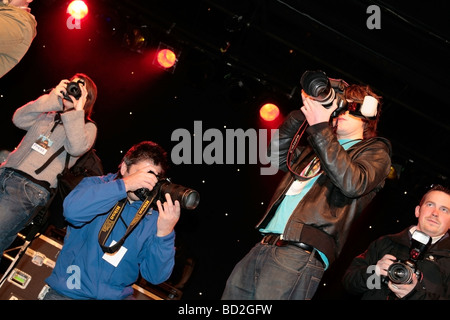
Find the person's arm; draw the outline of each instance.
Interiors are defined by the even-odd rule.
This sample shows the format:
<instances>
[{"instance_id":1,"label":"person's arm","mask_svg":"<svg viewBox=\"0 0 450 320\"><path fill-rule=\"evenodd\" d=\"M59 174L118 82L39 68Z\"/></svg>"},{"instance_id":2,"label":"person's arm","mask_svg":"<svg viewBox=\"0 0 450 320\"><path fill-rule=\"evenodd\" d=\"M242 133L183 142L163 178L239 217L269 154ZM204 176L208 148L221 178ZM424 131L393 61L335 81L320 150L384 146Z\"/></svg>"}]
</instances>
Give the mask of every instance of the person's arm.
<instances>
[{"instance_id":1,"label":"person's arm","mask_svg":"<svg viewBox=\"0 0 450 320\"><path fill-rule=\"evenodd\" d=\"M342 279L342 283L345 289L349 292L356 295L360 295L370 290L380 290L382 283L382 274L380 274L380 267L376 265L380 261L379 257L381 248L378 248L377 241L371 243L367 249L362 253L354 258L345 272Z\"/></svg>"},{"instance_id":2,"label":"person's arm","mask_svg":"<svg viewBox=\"0 0 450 320\"><path fill-rule=\"evenodd\" d=\"M166 200L163 204L160 200L157 201L158 213L156 236L152 237L150 241L145 244L143 252L141 255L142 260L140 270L143 277L151 283L156 284L166 281L169 278L174 266L175 246L175 235L174 228L180 216L180 203L177 201L173 202L169 194L165 194Z\"/></svg>"},{"instance_id":3,"label":"person's arm","mask_svg":"<svg viewBox=\"0 0 450 320\"><path fill-rule=\"evenodd\" d=\"M36 120L42 113L54 111L63 111L63 104L56 94L49 93L41 96L37 99L26 104L19 108L14 112L12 120L15 126L19 128L24 130L28 130L32 127Z\"/></svg>"},{"instance_id":4,"label":"person's arm","mask_svg":"<svg viewBox=\"0 0 450 320\"><path fill-rule=\"evenodd\" d=\"M84 178L64 200L63 205L64 211L63 213L66 220L72 225L76 227L80 227L93 219L98 215L103 214L107 214L118 201L125 198L127 195L124 184L123 179L114 179L115 175L110 173L109 175L100 177L90 177Z\"/></svg>"},{"instance_id":5,"label":"person's arm","mask_svg":"<svg viewBox=\"0 0 450 320\"><path fill-rule=\"evenodd\" d=\"M61 114L61 117L66 135L66 139L64 144L65 150L71 155L76 157L82 155L88 151L94 144L96 139L97 133L97 127L94 123L89 121L85 122L84 110L71 110Z\"/></svg>"},{"instance_id":6,"label":"person's arm","mask_svg":"<svg viewBox=\"0 0 450 320\"><path fill-rule=\"evenodd\" d=\"M37 24L34 16L28 11L30 11L28 7L21 8L17 7L12 4L7 5L0 1L0 79L12 69L12 68L18 64L28 50L37 32L36 28Z\"/></svg>"},{"instance_id":7,"label":"person's arm","mask_svg":"<svg viewBox=\"0 0 450 320\"><path fill-rule=\"evenodd\" d=\"M288 170L287 165L287 157L292 140L295 136L300 127L304 124L305 120L303 113L299 110L295 110L290 112L282 124L272 138L269 145L267 154L271 164L281 170L286 171ZM299 149L295 150L291 160L295 160L299 153Z\"/></svg>"}]
</instances>

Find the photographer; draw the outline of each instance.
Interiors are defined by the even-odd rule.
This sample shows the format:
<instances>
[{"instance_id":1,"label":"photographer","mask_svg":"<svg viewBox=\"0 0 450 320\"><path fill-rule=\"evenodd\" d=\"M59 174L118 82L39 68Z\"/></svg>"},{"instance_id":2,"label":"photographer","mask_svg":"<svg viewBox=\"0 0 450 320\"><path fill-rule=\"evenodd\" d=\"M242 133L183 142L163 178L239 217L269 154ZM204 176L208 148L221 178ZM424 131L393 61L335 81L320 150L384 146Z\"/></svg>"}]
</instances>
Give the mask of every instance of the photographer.
<instances>
[{"instance_id":1,"label":"photographer","mask_svg":"<svg viewBox=\"0 0 450 320\"><path fill-rule=\"evenodd\" d=\"M235 267L227 281L222 299L265 299L269 300L284 299L311 299L315 293L325 269L334 261L339 254L346 239L352 221L372 199L382 186L390 170L390 143L385 139L374 137L379 113L379 103L375 105L377 116L372 121L354 112L344 111L337 117L332 117L333 112L338 108L337 99L331 99L330 106L326 108L317 98L302 92L303 105L300 109L291 112L279 129L279 136L272 139L269 151L272 163L278 163L281 170L288 171L276 189L264 216L257 226L263 237L253 248ZM344 94L346 100L361 105L366 96L371 96L376 102L380 99L366 86L353 85L346 88ZM308 135L307 143L300 143L291 162L287 158L294 138L301 128L305 126L305 120L309 126L305 129Z\"/></svg>"},{"instance_id":2,"label":"photographer","mask_svg":"<svg viewBox=\"0 0 450 320\"><path fill-rule=\"evenodd\" d=\"M145 141L133 146L124 156L117 173L111 173L105 176L85 178L64 200L64 215L69 224L64 244L52 273L46 280L50 288L43 300L77 299L118 300L131 298L133 291L132 284L137 281L139 274L148 281L154 284L162 283L168 279L174 266L175 252L175 233L174 228L180 216L180 204L178 200L172 201L170 194L165 194L165 201L156 200L157 210L149 209L147 200L142 201L134 192L143 188L152 190L166 171L167 163L166 152L157 144L149 141ZM140 222L135 224L133 219L142 213ZM111 251L115 243L124 243ZM109 224L113 219L117 224Z\"/></svg>"},{"instance_id":3,"label":"photographer","mask_svg":"<svg viewBox=\"0 0 450 320\"><path fill-rule=\"evenodd\" d=\"M0 3L0 79L8 72L20 61L28 50L37 33L36 28L37 24L34 16L30 13L31 9L27 6L34 0L2 0Z\"/></svg>"},{"instance_id":4,"label":"photographer","mask_svg":"<svg viewBox=\"0 0 450 320\"><path fill-rule=\"evenodd\" d=\"M73 166L77 159L89 150L95 142L97 131L95 123L89 121L97 95L97 89L94 83L87 75L79 73L75 75L69 80L62 80L50 93L42 95L37 99L26 104L15 111L12 119L14 124L19 128L27 131L21 142L0 166L0 249L1 253L11 245L17 235L34 217L42 207L46 204L57 185L57 175L62 172L65 164L66 153L71 154L69 167ZM34 172L50 159L55 152L63 146L66 149L41 172ZM77 97L67 94L68 85L77 85Z\"/></svg>"},{"instance_id":5,"label":"photographer","mask_svg":"<svg viewBox=\"0 0 450 320\"><path fill-rule=\"evenodd\" d=\"M353 259L343 278L343 283L346 290L355 295L361 295L361 299L374 300L388 300L393 299L416 300L450 300L450 239L449 235L450 223L450 190L438 185L432 187L422 198L419 205L415 209L415 215L418 219L417 226L411 226L397 234L383 236L371 243L366 251ZM396 281L397 277L388 277L388 271L395 261L407 261L410 257L410 253L412 246L412 236L417 229L432 238L430 247L424 251L424 256L415 263L419 276L415 273L411 273L411 281ZM375 274L368 271L369 266L375 266Z\"/></svg>"}]
</instances>

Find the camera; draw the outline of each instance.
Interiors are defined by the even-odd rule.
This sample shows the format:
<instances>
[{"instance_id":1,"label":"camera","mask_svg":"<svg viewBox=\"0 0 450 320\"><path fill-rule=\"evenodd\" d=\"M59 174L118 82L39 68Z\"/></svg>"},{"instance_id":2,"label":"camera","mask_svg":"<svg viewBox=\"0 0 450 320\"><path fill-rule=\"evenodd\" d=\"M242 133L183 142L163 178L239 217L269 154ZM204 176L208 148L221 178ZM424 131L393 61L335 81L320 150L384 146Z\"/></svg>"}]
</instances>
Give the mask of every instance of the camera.
<instances>
[{"instance_id":1,"label":"camera","mask_svg":"<svg viewBox=\"0 0 450 320\"><path fill-rule=\"evenodd\" d=\"M148 197L153 197L152 205L156 207L156 201L159 200L162 202L165 202L165 194L169 193L173 201L177 200L180 202L180 206L185 209L192 210L196 208L199 202L200 198L199 193L195 190L176 184L172 183L169 178L165 178L159 180L155 186L151 191L146 188L141 188L134 191L134 192L142 202Z\"/></svg>"},{"instance_id":2,"label":"camera","mask_svg":"<svg viewBox=\"0 0 450 320\"><path fill-rule=\"evenodd\" d=\"M331 107L334 100L337 98L338 110L342 110L347 106L347 102L343 95L344 90L348 85L343 80L339 80L333 79L328 78L324 71L319 70L317 71L305 71L301 78L300 83L306 93L315 100L322 104L327 109Z\"/></svg>"},{"instance_id":3,"label":"camera","mask_svg":"<svg viewBox=\"0 0 450 320\"><path fill-rule=\"evenodd\" d=\"M66 93L62 92L65 99L71 102L72 102L71 98L68 96L72 96L77 100L80 98L82 93L79 85L80 83L84 85L84 81L83 80L79 80L76 82L72 82L68 83L66 89Z\"/></svg>"},{"instance_id":4,"label":"camera","mask_svg":"<svg viewBox=\"0 0 450 320\"><path fill-rule=\"evenodd\" d=\"M387 271L388 275L388 279L392 282L396 284L408 284L412 282L412 277L414 273L420 280L422 275L416 264L418 260L422 259L425 252L431 242L431 237L424 233L420 231L416 230L412 236L412 244L410 248L410 256L408 260L404 261L399 260L390 265Z\"/></svg>"},{"instance_id":5,"label":"camera","mask_svg":"<svg viewBox=\"0 0 450 320\"><path fill-rule=\"evenodd\" d=\"M371 119L375 119L377 114L378 102L375 98L369 95L364 97L363 103L351 102L351 108L349 108L349 103L344 96L344 91L349 86L343 79L334 79L330 78L321 70L316 71L305 71L301 78L300 83L305 93L328 109L332 106L334 100L336 99L337 103L337 108L330 117L335 118L341 113L347 110L353 115L357 117Z\"/></svg>"}]
</instances>

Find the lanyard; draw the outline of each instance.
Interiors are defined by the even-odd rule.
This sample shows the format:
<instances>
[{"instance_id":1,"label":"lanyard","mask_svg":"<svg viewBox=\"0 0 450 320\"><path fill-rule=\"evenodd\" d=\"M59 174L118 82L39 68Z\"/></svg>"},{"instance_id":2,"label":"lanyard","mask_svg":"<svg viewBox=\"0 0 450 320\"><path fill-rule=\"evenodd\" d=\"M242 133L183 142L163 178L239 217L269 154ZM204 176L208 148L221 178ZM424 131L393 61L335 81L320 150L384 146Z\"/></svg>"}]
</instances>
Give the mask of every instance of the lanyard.
<instances>
[{"instance_id":1,"label":"lanyard","mask_svg":"<svg viewBox=\"0 0 450 320\"><path fill-rule=\"evenodd\" d=\"M115 253L123 244L125 240L143 218L148 210L156 195L156 192L153 196L149 196L145 199L133 218L124 235L118 242L108 248L105 244L116 224L126 204L126 198L118 201L109 214L107 218L103 224L98 236L99 245L105 253Z\"/></svg>"}]
</instances>

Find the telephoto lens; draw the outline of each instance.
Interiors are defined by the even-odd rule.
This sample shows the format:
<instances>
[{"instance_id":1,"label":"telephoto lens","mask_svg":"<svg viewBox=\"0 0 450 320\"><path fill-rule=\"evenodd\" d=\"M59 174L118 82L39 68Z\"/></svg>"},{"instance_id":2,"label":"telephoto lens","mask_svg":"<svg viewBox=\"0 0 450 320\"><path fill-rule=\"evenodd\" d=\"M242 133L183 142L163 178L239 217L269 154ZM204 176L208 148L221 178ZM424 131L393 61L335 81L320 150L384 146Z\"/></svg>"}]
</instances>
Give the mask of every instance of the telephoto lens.
<instances>
[{"instance_id":1,"label":"telephoto lens","mask_svg":"<svg viewBox=\"0 0 450 320\"><path fill-rule=\"evenodd\" d=\"M200 195L196 190L185 187L184 186L172 183L169 179L161 179L155 186L151 191L146 188L141 188L134 191L134 192L142 202L148 197L153 197L152 205L156 206L156 201L159 200L162 202L166 202L165 196L166 192L170 194L172 201L179 200L181 208L191 210L195 209L198 205L200 200Z\"/></svg>"},{"instance_id":2,"label":"telephoto lens","mask_svg":"<svg viewBox=\"0 0 450 320\"><path fill-rule=\"evenodd\" d=\"M306 71L302 76L300 82L301 85L306 94L307 94L315 100L322 104L326 108L330 108L335 98L336 94L332 87L329 79L324 72L319 70L320 71Z\"/></svg>"}]
</instances>

